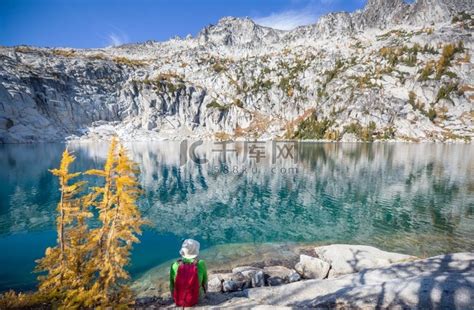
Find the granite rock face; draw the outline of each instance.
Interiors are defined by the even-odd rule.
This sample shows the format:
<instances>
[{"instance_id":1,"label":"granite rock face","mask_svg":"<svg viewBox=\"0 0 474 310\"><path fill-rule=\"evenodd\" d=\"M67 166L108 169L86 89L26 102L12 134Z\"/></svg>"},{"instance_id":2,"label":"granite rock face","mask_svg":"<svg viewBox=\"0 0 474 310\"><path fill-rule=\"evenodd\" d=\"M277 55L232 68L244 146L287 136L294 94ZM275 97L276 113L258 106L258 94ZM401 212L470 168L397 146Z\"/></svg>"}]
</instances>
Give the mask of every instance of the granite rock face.
<instances>
[{"instance_id":1,"label":"granite rock face","mask_svg":"<svg viewBox=\"0 0 474 310\"><path fill-rule=\"evenodd\" d=\"M380 139L411 141L468 141L473 135L474 67L470 56L473 48L474 10L472 0L418 0L411 4L401 0L369 0L365 8L353 13L332 13L321 17L315 24L284 31L263 27L248 18L224 17L217 24L206 27L195 37L178 38L163 42L148 42L101 49L59 49L26 47L0 47L0 143L59 141L66 139L107 139L113 134L130 141L193 138L197 139L300 138L339 140L348 135L358 141ZM305 122L309 117L328 124L321 135L304 132Z\"/></svg>"}]
</instances>

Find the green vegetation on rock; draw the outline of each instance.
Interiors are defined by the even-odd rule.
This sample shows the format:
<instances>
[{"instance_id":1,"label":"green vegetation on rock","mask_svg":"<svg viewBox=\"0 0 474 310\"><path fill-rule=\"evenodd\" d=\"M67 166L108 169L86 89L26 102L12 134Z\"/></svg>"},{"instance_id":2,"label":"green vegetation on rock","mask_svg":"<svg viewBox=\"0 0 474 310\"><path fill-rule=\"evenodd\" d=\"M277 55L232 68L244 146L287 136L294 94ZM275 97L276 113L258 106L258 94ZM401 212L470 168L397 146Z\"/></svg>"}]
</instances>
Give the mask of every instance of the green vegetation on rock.
<instances>
[{"instance_id":1,"label":"green vegetation on rock","mask_svg":"<svg viewBox=\"0 0 474 310\"><path fill-rule=\"evenodd\" d=\"M226 111L231 107L228 105L224 105L218 102L215 99L205 106L208 108L216 109L220 111Z\"/></svg>"},{"instance_id":2,"label":"green vegetation on rock","mask_svg":"<svg viewBox=\"0 0 474 310\"><path fill-rule=\"evenodd\" d=\"M324 139L329 129L333 124L334 122L328 119L324 118L322 120L318 120L317 115L313 113L313 114L304 120L300 124L299 122L298 128L294 134L293 138L298 139L305 140L309 140L313 139L315 140L320 139ZM338 134L337 137L338 140Z\"/></svg>"},{"instance_id":3,"label":"green vegetation on rock","mask_svg":"<svg viewBox=\"0 0 474 310\"><path fill-rule=\"evenodd\" d=\"M155 78L142 80L141 83L150 86L155 90L162 92L169 91L167 92L175 93L186 88L185 83L182 76L174 73L162 73Z\"/></svg>"},{"instance_id":4,"label":"green vegetation on rock","mask_svg":"<svg viewBox=\"0 0 474 310\"><path fill-rule=\"evenodd\" d=\"M447 69L450 65L452 60L453 60L456 53L463 53L464 51L464 45L463 41L459 41L457 45L453 44L448 44L444 45L442 52L442 54L439 60L436 65L436 79L440 79L442 75L446 73Z\"/></svg>"},{"instance_id":5,"label":"green vegetation on rock","mask_svg":"<svg viewBox=\"0 0 474 310\"><path fill-rule=\"evenodd\" d=\"M441 86L437 94L435 103L437 103L442 99L446 99L452 101L450 97L450 94L454 91L458 91L459 86L458 83L449 83L449 84Z\"/></svg>"},{"instance_id":6,"label":"green vegetation on rock","mask_svg":"<svg viewBox=\"0 0 474 310\"><path fill-rule=\"evenodd\" d=\"M360 123L356 122L352 123L344 128L344 132L347 133L351 133L355 135L358 139L364 142L373 142L374 140L374 135L376 132L376 126L375 122L371 121L367 126L362 126Z\"/></svg>"}]
</instances>

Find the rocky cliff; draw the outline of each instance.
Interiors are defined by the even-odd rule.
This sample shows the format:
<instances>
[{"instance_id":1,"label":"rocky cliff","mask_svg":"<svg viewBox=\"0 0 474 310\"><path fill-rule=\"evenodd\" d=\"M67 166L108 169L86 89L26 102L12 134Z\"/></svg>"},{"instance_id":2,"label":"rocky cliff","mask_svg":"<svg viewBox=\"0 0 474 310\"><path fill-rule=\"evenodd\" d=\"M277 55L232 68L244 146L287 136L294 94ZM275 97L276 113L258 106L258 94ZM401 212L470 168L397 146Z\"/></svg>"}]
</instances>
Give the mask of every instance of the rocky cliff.
<instances>
[{"instance_id":1,"label":"rocky cliff","mask_svg":"<svg viewBox=\"0 0 474 310\"><path fill-rule=\"evenodd\" d=\"M315 24L288 31L282 31L260 26L249 19L227 17L205 28L195 37L178 38L163 42L148 42L101 49L56 49L21 46L0 48L0 143L55 141L77 138L101 139L115 133L126 140L151 140L191 138L211 139L280 138L317 139L351 141L396 140L419 141L469 141L473 135L474 72L471 57L473 47L474 5L472 0L418 0L411 4L398 0L369 0L364 9L353 13L334 13L321 17Z\"/></svg>"}]
</instances>

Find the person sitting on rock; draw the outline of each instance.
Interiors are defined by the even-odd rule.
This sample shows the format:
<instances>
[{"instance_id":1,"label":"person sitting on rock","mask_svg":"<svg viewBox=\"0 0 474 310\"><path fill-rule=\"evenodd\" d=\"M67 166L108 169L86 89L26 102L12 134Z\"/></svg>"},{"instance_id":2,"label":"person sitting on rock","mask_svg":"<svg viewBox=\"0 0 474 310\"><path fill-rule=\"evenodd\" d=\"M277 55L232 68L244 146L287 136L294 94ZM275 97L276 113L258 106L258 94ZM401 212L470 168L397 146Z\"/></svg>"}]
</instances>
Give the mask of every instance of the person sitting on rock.
<instances>
[{"instance_id":1,"label":"person sitting on rock","mask_svg":"<svg viewBox=\"0 0 474 310\"><path fill-rule=\"evenodd\" d=\"M207 274L207 267L205 261L197 258L199 254L200 244L198 241L191 239L186 239L183 243L180 252L181 258L172 264L170 271L170 290L176 305L182 307L191 307L197 304L200 296L204 296L207 292L207 283L208 279Z\"/></svg>"}]
</instances>

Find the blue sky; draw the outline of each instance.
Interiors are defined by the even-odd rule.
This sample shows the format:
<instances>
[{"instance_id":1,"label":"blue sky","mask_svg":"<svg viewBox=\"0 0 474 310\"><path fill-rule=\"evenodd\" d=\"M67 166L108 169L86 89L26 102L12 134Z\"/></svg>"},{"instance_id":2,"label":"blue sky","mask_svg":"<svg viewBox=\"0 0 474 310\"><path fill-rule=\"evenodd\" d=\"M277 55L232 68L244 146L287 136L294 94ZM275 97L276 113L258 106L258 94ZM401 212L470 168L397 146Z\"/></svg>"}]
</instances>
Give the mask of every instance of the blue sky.
<instances>
[{"instance_id":1,"label":"blue sky","mask_svg":"<svg viewBox=\"0 0 474 310\"><path fill-rule=\"evenodd\" d=\"M365 0L201 0L84 0L0 0L0 45L8 46L24 44L40 46L88 48L109 46L132 42L142 42L148 40L162 41L175 36L195 35L208 24L214 24L223 16L249 17L264 25L284 29L288 29L304 24L314 23L319 16L328 12L339 11L353 11L364 6Z\"/></svg>"}]
</instances>

